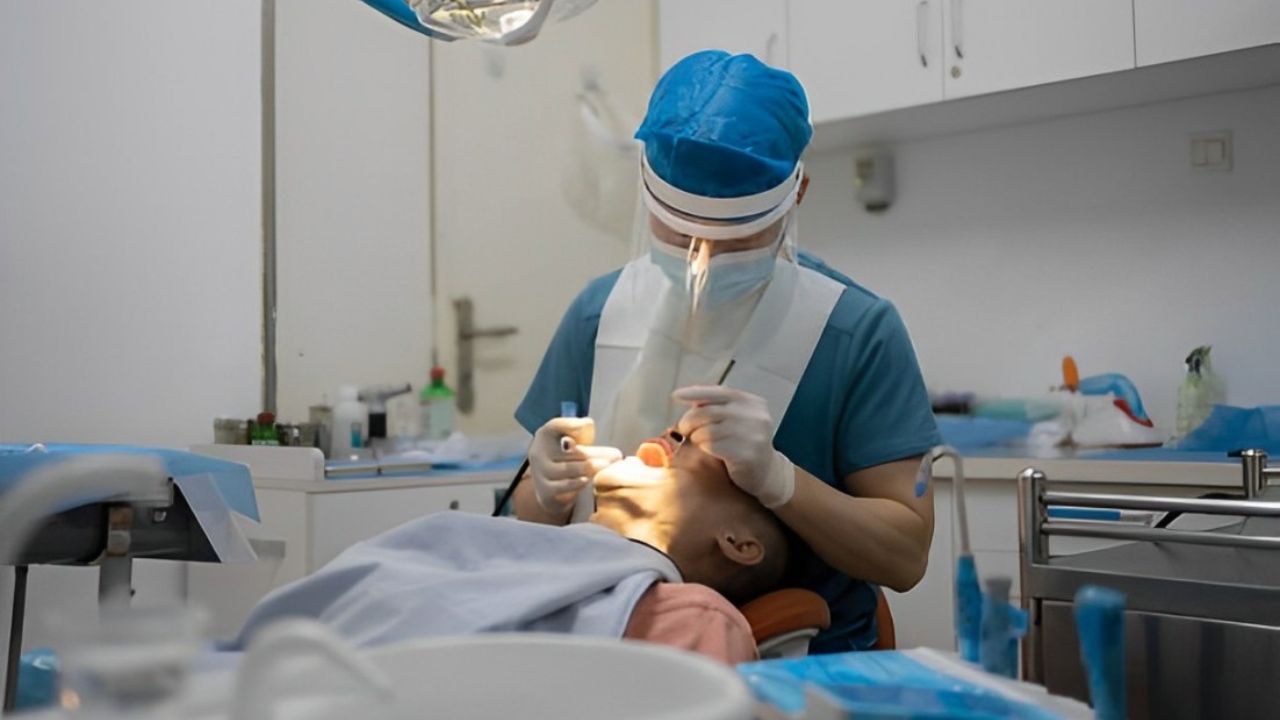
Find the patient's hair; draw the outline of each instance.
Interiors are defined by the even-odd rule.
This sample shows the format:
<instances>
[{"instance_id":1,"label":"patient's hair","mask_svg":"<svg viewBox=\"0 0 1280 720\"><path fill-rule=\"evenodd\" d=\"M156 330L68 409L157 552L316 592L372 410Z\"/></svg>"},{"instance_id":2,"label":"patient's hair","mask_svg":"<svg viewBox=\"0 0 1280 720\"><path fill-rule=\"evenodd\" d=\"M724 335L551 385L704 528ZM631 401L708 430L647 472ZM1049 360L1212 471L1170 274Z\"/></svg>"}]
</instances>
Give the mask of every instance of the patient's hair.
<instances>
[{"instance_id":1,"label":"patient's hair","mask_svg":"<svg viewBox=\"0 0 1280 720\"><path fill-rule=\"evenodd\" d=\"M763 507L755 498L743 493L739 501L733 503L733 507L726 512L732 512L739 522L756 537L765 549L764 560L754 565L744 565L737 563L717 552L717 579L712 586L735 605L741 605L769 592L779 589L787 566L789 551L788 539L774 513Z\"/></svg>"}]
</instances>

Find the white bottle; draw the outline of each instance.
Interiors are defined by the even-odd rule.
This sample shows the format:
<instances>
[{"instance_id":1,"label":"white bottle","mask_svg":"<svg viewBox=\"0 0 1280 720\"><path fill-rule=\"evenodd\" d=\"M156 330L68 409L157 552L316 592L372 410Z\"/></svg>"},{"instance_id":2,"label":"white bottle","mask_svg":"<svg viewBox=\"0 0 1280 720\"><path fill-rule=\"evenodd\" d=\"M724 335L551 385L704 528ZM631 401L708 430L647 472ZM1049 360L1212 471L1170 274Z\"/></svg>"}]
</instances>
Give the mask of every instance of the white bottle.
<instances>
[{"instance_id":1,"label":"white bottle","mask_svg":"<svg viewBox=\"0 0 1280 720\"><path fill-rule=\"evenodd\" d=\"M354 386L342 386L338 394L338 401L332 410L333 425L330 432L330 458L335 459L348 459L366 445L368 437L367 418L369 408L358 400L358 388Z\"/></svg>"}]
</instances>

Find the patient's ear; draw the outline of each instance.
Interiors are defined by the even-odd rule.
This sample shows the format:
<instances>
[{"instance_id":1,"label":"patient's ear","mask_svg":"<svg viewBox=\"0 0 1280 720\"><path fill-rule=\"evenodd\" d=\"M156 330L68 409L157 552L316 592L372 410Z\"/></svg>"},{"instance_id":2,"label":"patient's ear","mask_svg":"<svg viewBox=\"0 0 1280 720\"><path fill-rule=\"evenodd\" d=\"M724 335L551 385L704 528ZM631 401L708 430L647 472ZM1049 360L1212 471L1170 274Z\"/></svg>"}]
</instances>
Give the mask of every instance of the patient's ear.
<instances>
[{"instance_id":1,"label":"patient's ear","mask_svg":"<svg viewBox=\"0 0 1280 720\"><path fill-rule=\"evenodd\" d=\"M758 538L751 533L738 530L725 529L719 532L716 537L717 545L726 558L738 564L746 566L753 566L762 562L765 556L765 548Z\"/></svg>"}]
</instances>

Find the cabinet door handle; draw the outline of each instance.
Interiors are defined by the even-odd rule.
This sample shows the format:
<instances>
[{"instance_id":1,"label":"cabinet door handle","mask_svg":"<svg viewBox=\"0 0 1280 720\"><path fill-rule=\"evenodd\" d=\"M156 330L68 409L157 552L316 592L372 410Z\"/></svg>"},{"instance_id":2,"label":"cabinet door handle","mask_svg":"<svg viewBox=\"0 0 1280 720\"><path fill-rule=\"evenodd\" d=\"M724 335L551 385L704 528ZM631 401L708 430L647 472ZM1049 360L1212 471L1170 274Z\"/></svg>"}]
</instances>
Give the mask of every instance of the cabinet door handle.
<instances>
[{"instance_id":1,"label":"cabinet door handle","mask_svg":"<svg viewBox=\"0 0 1280 720\"><path fill-rule=\"evenodd\" d=\"M926 50L927 42L926 38L927 34L927 20L929 5L929 0L921 0L917 5L916 19L917 21L917 49L920 60L923 67L928 67L928 59Z\"/></svg>"},{"instance_id":2,"label":"cabinet door handle","mask_svg":"<svg viewBox=\"0 0 1280 720\"><path fill-rule=\"evenodd\" d=\"M450 501L449 506L449 510L458 510L460 507L460 502L456 499Z\"/></svg>"},{"instance_id":3,"label":"cabinet door handle","mask_svg":"<svg viewBox=\"0 0 1280 720\"><path fill-rule=\"evenodd\" d=\"M951 0L951 30L952 42L955 54L958 59L964 59L963 40L963 0Z\"/></svg>"}]
</instances>

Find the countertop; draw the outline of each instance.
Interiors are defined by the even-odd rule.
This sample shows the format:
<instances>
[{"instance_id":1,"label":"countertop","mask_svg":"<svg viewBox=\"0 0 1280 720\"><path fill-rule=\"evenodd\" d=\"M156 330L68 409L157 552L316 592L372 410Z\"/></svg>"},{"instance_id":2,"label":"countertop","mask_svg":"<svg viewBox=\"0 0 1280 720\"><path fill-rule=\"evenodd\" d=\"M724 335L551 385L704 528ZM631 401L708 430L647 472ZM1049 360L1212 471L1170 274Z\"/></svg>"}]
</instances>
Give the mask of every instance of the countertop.
<instances>
[{"instance_id":1,"label":"countertop","mask_svg":"<svg viewBox=\"0 0 1280 720\"><path fill-rule=\"evenodd\" d=\"M1080 451L1056 448L1040 450L1024 448L984 448L962 453L966 479L1016 481L1019 474L1027 468L1035 468L1044 473L1050 481L1152 485L1239 487L1243 481L1240 461L1220 453L1203 453L1172 451L1159 448L1134 450ZM935 464L935 479L949 480L952 476L951 463L944 459Z\"/></svg>"},{"instance_id":2,"label":"countertop","mask_svg":"<svg viewBox=\"0 0 1280 720\"><path fill-rule=\"evenodd\" d=\"M426 472L364 477L325 479L325 458L318 450L310 448L262 447L235 445L200 445L190 447L193 452L243 463L250 468L255 489L313 493L335 493L437 486L509 483L520 463L498 463L471 468L441 468Z\"/></svg>"},{"instance_id":3,"label":"countertop","mask_svg":"<svg viewBox=\"0 0 1280 720\"><path fill-rule=\"evenodd\" d=\"M1022 471L1031 466L1045 473L1050 481L1210 487L1240 487L1242 474L1240 462L1221 453L1192 453L1160 449L1104 451L1075 451L1055 448L1045 449L990 447L962 452L967 479L1014 482ZM194 452L241 462L251 467L255 488L315 493L349 492L434 486L509 483L517 467L516 463L486 466L480 469L442 469L420 474L343 479L324 479L324 458L317 450L302 448L258 448L250 446L207 445L191 447ZM944 482L952 479L952 463L944 459L935 464L935 478Z\"/></svg>"}]
</instances>

